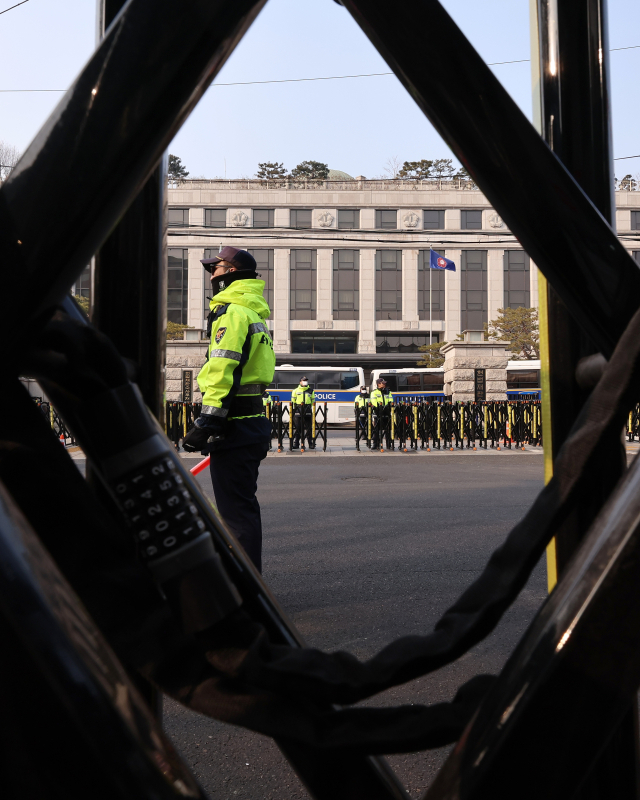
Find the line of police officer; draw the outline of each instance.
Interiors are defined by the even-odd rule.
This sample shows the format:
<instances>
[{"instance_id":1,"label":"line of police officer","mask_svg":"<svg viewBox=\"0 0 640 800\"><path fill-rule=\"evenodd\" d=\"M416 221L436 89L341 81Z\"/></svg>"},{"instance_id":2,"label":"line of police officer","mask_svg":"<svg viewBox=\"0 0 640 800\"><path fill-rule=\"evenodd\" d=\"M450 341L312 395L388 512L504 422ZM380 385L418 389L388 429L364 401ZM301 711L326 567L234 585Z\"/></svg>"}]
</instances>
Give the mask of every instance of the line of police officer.
<instances>
[{"instance_id":1,"label":"line of police officer","mask_svg":"<svg viewBox=\"0 0 640 800\"><path fill-rule=\"evenodd\" d=\"M355 401L356 425L363 431L367 432L367 407L371 403L373 418L372 443L372 449L379 449L382 442L381 432L385 434L387 449L390 445L390 420L391 406L393 402L393 395L387 387L386 381L382 378L378 378L376 388L370 392L366 386L361 386L359 394ZM365 432L364 438L368 438Z\"/></svg>"}]
</instances>

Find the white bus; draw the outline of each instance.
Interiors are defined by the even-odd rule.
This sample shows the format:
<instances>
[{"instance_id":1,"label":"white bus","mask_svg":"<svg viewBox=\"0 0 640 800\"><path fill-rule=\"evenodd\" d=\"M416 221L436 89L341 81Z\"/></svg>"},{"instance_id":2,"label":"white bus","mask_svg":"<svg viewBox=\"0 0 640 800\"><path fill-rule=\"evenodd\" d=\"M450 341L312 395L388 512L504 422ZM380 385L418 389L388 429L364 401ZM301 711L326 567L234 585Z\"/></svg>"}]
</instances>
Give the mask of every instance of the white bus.
<instances>
[{"instance_id":1,"label":"white bus","mask_svg":"<svg viewBox=\"0 0 640 800\"><path fill-rule=\"evenodd\" d=\"M301 376L306 376L315 393L316 403L327 403L327 423L340 423L353 422L355 418L354 403L364 379L363 369L359 367L321 366L303 366L284 365L275 367L274 381L268 388L273 399L285 403L290 402L292 390L298 387Z\"/></svg>"},{"instance_id":2,"label":"white bus","mask_svg":"<svg viewBox=\"0 0 640 800\"><path fill-rule=\"evenodd\" d=\"M437 399L445 399L444 392L444 368L417 368L377 369L372 371L371 380L371 389L373 390L379 377L383 377L394 397L408 398L433 397ZM540 399L540 360L508 361L507 368L507 396L508 400L527 399Z\"/></svg>"}]
</instances>

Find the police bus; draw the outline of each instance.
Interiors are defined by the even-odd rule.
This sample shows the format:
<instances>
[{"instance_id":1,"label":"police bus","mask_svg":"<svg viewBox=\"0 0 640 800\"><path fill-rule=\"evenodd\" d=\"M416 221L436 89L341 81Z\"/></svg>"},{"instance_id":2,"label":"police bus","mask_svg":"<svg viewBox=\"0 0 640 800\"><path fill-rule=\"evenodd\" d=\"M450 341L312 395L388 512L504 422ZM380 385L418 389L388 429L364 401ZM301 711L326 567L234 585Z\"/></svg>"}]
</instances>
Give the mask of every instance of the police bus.
<instances>
[{"instance_id":1,"label":"police bus","mask_svg":"<svg viewBox=\"0 0 640 800\"><path fill-rule=\"evenodd\" d=\"M283 365L276 367L273 383L268 387L272 397L283 403L290 403L292 391L297 387L302 376L306 376L310 386L314 391L316 403L327 403L327 423L340 423L353 422L355 418L354 405L356 397L359 393L360 386L364 384L364 375L362 367L318 366L303 366Z\"/></svg>"},{"instance_id":2,"label":"police bus","mask_svg":"<svg viewBox=\"0 0 640 800\"><path fill-rule=\"evenodd\" d=\"M378 378L384 378L395 399L408 400L417 400L422 398L445 399L444 390L444 367L429 368L379 369L372 371L371 382L371 390L375 389ZM507 365L507 399L512 400L539 400L541 395L540 382L540 360L530 360L528 361L509 361Z\"/></svg>"}]
</instances>

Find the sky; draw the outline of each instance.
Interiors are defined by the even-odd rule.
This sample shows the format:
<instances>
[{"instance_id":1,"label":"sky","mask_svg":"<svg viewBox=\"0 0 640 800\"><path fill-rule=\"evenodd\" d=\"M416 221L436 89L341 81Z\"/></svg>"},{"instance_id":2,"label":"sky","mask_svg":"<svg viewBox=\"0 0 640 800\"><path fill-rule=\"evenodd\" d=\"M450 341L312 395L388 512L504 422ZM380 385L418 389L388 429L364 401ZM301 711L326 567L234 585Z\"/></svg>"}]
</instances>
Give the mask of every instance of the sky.
<instances>
[{"instance_id":1,"label":"sky","mask_svg":"<svg viewBox=\"0 0 640 800\"><path fill-rule=\"evenodd\" d=\"M304 160L316 160L354 176L383 176L387 160L396 156L400 161L452 157L448 148L394 76L226 87L221 84L389 72L389 68L344 8L330 0L270 0L169 147L170 152L179 156L192 177L252 177L262 161L279 161L289 170ZM95 3L91 0L30 0L0 16L0 140L24 150L60 99L62 92L6 91L68 88L95 47ZM636 0L609 0L610 48L633 48L610 53L614 157L640 155L640 2ZM529 0L442 0L445 7L487 63L529 60ZM531 118L531 66L526 62L492 66L495 74L526 115ZM433 33L425 32L425 45L431 49L429 56L455 57ZM616 176L640 174L639 158L616 163ZM17 1L0 0L0 12Z\"/></svg>"}]
</instances>

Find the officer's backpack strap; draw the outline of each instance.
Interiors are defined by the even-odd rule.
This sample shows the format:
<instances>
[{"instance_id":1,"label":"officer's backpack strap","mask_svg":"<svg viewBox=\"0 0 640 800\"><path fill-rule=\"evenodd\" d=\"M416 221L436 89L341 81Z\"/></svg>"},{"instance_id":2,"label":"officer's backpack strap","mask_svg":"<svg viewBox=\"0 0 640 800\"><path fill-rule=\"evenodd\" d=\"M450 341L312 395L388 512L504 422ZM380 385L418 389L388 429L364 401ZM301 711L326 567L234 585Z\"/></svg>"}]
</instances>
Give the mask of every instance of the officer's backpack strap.
<instances>
[{"instance_id":1,"label":"officer's backpack strap","mask_svg":"<svg viewBox=\"0 0 640 800\"><path fill-rule=\"evenodd\" d=\"M207 318L207 333L206 331L207 338L210 338L213 322L218 319L226 313L231 303L220 306L218 306L210 311Z\"/></svg>"}]
</instances>

